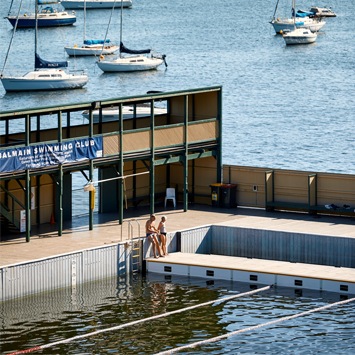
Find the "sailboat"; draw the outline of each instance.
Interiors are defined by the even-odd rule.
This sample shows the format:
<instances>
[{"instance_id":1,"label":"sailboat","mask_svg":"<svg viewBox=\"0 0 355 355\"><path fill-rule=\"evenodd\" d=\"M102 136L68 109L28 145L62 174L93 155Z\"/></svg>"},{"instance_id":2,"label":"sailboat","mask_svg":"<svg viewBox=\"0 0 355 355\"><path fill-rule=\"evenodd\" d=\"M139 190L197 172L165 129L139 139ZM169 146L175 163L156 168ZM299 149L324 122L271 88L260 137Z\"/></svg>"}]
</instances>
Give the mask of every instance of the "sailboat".
<instances>
[{"instance_id":1,"label":"sailboat","mask_svg":"<svg viewBox=\"0 0 355 355\"><path fill-rule=\"evenodd\" d=\"M106 54L111 54L117 51L120 48L116 45L112 45L109 39L105 40L106 41L100 40L86 40L86 0L84 0L84 33L83 46L79 48L76 44L74 47L65 47L66 52L70 56L81 56L96 55L100 55L101 53ZM113 6L114 9L114 3Z\"/></svg>"},{"instance_id":2,"label":"sailboat","mask_svg":"<svg viewBox=\"0 0 355 355\"><path fill-rule=\"evenodd\" d=\"M272 20L270 21L276 33L280 33L285 30L293 30L295 25L298 28L308 29L312 32L317 32L325 25L325 21L321 19L316 19L306 16L294 22L293 18L285 18L281 19L275 16L278 8L279 0L277 2ZM293 8L293 12L295 12L295 8ZM300 16L300 14L297 15Z\"/></svg>"},{"instance_id":3,"label":"sailboat","mask_svg":"<svg viewBox=\"0 0 355 355\"><path fill-rule=\"evenodd\" d=\"M294 28L292 31L288 29L281 31L286 44L287 45L303 44L307 44L315 42L317 35L316 33L312 33L308 28L297 28L296 25L296 17L295 12L296 4L296 0L293 0L293 14Z\"/></svg>"},{"instance_id":4,"label":"sailboat","mask_svg":"<svg viewBox=\"0 0 355 355\"><path fill-rule=\"evenodd\" d=\"M106 61L104 56L101 53L99 61L96 62L100 69L105 72L127 72L148 70L155 69L164 62L167 67L165 59L167 55L153 55L153 51L151 49L141 50L133 50L126 48L123 44L122 40L123 18L123 0L121 0L121 19L120 42L120 46L119 57L110 61ZM132 55L123 57L122 53L134 54ZM146 56L142 54L150 54L150 56Z\"/></svg>"},{"instance_id":5,"label":"sailboat","mask_svg":"<svg viewBox=\"0 0 355 355\"><path fill-rule=\"evenodd\" d=\"M35 0L35 12L36 16L35 37L35 62L34 71L31 71L21 76L4 76L4 72L11 48L11 47L18 22L18 18L15 25L13 33L0 77L3 85L6 91L27 91L50 90L73 89L83 87L88 81L88 76L83 72L80 74L69 74L59 68L63 68L68 66L68 61L58 62L51 62L43 60L37 53L37 43L38 21L37 17L38 9L38 2ZM20 12L23 0L21 0L18 16Z\"/></svg>"}]
</instances>

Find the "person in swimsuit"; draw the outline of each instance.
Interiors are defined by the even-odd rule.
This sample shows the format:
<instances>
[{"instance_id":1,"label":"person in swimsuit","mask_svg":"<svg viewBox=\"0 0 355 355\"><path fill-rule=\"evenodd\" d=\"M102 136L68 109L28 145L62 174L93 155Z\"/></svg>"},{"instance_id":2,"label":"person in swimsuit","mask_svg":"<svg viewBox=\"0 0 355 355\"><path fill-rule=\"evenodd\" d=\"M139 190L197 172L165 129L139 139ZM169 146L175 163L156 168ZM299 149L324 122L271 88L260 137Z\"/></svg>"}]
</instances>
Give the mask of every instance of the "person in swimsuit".
<instances>
[{"instance_id":1,"label":"person in swimsuit","mask_svg":"<svg viewBox=\"0 0 355 355\"><path fill-rule=\"evenodd\" d=\"M158 230L160 234L161 245L161 249L164 255L168 255L166 248L167 239L167 235L165 223L167 219L165 216L162 216L161 220L158 227Z\"/></svg>"},{"instance_id":2,"label":"person in swimsuit","mask_svg":"<svg viewBox=\"0 0 355 355\"><path fill-rule=\"evenodd\" d=\"M154 258L158 258L158 256L156 256L156 248L158 252L158 253L160 257L161 257L165 256L161 254L160 247L157 239L157 235L158 231L155 227L155 219L156 219L155 215L151 215L150 219L146 222L146 237L151 241L153 250Z\"/></svg>"}]
</instances>

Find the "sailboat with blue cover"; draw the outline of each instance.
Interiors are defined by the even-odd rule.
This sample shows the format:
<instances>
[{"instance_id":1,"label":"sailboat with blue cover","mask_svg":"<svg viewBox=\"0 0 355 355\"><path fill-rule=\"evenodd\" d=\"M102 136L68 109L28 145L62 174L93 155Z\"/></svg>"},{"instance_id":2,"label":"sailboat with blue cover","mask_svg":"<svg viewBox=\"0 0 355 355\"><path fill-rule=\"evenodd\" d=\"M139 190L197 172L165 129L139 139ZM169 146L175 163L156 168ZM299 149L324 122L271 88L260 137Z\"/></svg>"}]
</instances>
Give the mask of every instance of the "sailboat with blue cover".
<instances>
[{"instance_id":1,"label":"sailboat with blue cover","mask_svg":"<svg viewBox=\"0 0 355 355\"><path fill-rule=\"evenodd\" d=\"M35 62L34 71L27 72L24 75L4 76L4 72L11 48L18 23L18 18L15 25L13 33L0 77L3 85L6 91L27 91L50 90L75 89L83 87L88 81L88 77L83 70L80 74L74 73L66 73L62 68L68 67L68 61L55 62L43 60L39 55L37 49L37 36L38 22L36 16L35 36ZM36 0L36 14L38 13L38 4ZM23 0L21 0L18 16L20 12Z\"/></svg>"},{"instance_id":2,"label":"sailboat with blue cover","mask_svg":"<svg viewBox=\"0 0 355 355\"><path fill-rule=\"evenodd\" d=\"M84 31L83 46L79 47L75 45L72 47L65 47L66 52L70 56L81 56L100 55L102 51L104 55L111 54L117 51L120 48L116 45L112 45L109 39L103 40L87 40L86 37L86 0L84 2ZM113 10L115 4L113 2Z\"/></svg>"},{"instance_id":3,"label":"sailboat with blue cover","mask_svg":"<svg viewBox=\"0 0 355 355\"><path fill-rule=\"evenodd\" d=\"M76 21L76 17L74 11L70 14L65 11L59 11L50 6L46 6L46 5L59 3L61 1L53 0L38 0L38 5L42 6L39 12L37 17L38 27L47 27L73 25ZM11 24L14 27L18 17L17 28L22 28L35 27L36 23L36 13L29 14L25 14L18 16L11 15L11 11L13 0L12 0L8 14L6 18Z\"/></svg>"}]
</instances>

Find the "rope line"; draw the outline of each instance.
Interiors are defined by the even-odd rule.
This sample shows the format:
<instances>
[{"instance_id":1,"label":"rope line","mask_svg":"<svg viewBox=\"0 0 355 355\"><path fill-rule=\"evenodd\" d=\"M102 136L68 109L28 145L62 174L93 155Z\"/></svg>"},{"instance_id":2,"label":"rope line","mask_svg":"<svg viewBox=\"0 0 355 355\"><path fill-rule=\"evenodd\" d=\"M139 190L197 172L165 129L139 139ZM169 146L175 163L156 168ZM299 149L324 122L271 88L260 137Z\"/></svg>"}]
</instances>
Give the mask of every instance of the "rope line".
<instances>
[{"instance_id":1,"label":"rope line","mask_svg":"<svg viewBox=\"0 0 355 355\"><path fill-rule=\"evenodd\" d=\"M193 348L199 345L205 344L218 341L229 337L238 334L253 330L270 325L289 320L306 315L312 313L316 312L338 305L342 305L350 302L355 301L355 297L347 300L341 301L324 306L315 309L300 313L290 316L288 316L255 326L228 333L223 335L190 344L183 346L175 348L155 354L156 355L165 355L172 354L184 349Z\"/></svg>"},{"instance_id":2,"label":"rope line","mask_svg":"<svg viewBox=\"0 0 355 355\"><path fill-rule=\"evenodd\" d=\"M14 355L28 353L38 350L48 348L57 345L71 342L72 341L88 337L109 331L118 330L130 326L148 321L154 320L159 318L168 316L190 310L200 307L209 305L214 303L225 302L237 298L254 294L260 292L268 290L274 286L270 285L259 289L218 299L195 305L177 310L146 318L145 318L127 323L117 326L112 327L81 335L51 343L35 347L30 349L18 351L7 354L8 355Z\"/></svg>"}]
</instances>

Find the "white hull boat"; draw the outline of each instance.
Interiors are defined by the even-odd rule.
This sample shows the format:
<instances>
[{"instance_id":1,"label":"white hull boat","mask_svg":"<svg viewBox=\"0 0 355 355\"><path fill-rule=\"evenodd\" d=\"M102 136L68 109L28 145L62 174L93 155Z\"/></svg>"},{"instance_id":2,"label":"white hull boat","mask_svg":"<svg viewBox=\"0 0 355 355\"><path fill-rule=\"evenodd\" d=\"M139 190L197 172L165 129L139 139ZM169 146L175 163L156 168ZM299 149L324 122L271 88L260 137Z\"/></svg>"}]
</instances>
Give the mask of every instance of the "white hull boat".
<instances>
[{"instance_id":1,"label":"white hull boat","mask_svg":"<svg viewBox=\"0 0 355 355\"><path fill-rule=\"evenodd\" d=\"M81 74L70 74L58 68L63 68L68 67L68 61L48 61L41 59L37 51L38 11L38 5L54 1L52 0L35 0L35 42L34 51L35 57L34 70L18 76L8 76L4 75L6 65L11 49L16 30L16 25L11 38L9 48L6 56L5 61L0 77L5 90L8 91L29 91L74 89L83 87L88 81L88 77L83 70ZM22 0L18 11L20 12L23 0Z\"/></svg>"},{"instance_id":2,"label":"white hull boat","mask_svg":"<svg viewBox=\"0 0 355 355\"><path fill-rule=\"evenodd\" d=\"M115 59L111 61L105 61L103 57L97 64L102 71L107 72L125 72L140 71L156 69L160 65L164 62L164 57L147 57L143 55L133 55L131 56L123 57Z\"/></svg>"},{"instance_id":3,"label":"white hull boat","mask_svg":"<svg viewBox=\"0 0 355 355\"><path fill-rule=\"evenodd\" d=\"M119 46L111 45L107 46L106 44L104 48L104 50L102 45L89 45L85 46L85 45L81 47L73 46L75 47L65 47L66 53L70 56L88 56L99 55L102 53L101 52L105 55L113 54L115 52L119 49Z\"/></svg>"},{"instance_id":4,"label":"white hull boat","mask_svg":"<svg viewBox=\"0 0 355 355\"><path fill-rule=\"evenodd\" d=\"M274 28L275 32L277 33L281 33L281 31L288 30L293 30L296 24L296 28L304 28L308 29L312 32L318 32L324 26L326 22L322 20L318 20L309 18L302 18L302 20L297 20L295 24L294 23L293 19L277 19L270 22Z\"/></svg>"},{"instance_id":5,"label":"white hull boat","mask_svg":"<svg viewBox=\"0 0 355 355\"><path fill-rule=\"evenodd\" d=\"M5 90L9 92L14 91L27 91L54 90L75 89L83 87L88 81L88 77L85 75L68 74L62 70L54 69L50 69L46 70L41 70L29 72L19 77L0 77Z\"/></svg>"},{"instance_id":6,"label":"white hull boat","mask_svg":"<svg viewBox=\"0 0 355 355\"><path fill-rule=\"evenodd\" d=\"M317 34L313 33L308 29L297 28L291 31L284 31L283 35L286 45L311 44L310 43L316 42Z\"/></svg>"},{"instance_id":7,"label":"white hull boat","mask_svg":"<svg viewBox=\"0 0 355 355\"><path fill-rule=\"evenodd\" d=\"M121 0L121 21L120 38L120 42L119 57L115 59L110 61L106 61L104 56L100 54L100 59L96 62L98 66L102 71L107 72L128 72L143 71L155 69L159 66L164 62L167 68L167 64L165 60L166 55L158 55L154 56L152 49L137 50L133 50L129 49L124 46L122 41L123 21L123 0ZM132 54L128 56L122 56L122 53ZM112 16L113 11L112 11L110 20L109 24L110 24Z\"/></svg>"},{"instance_id":8,"label":"white hull boat","mask_svg":"<svg viewBox=\"0 0 355 355\"><path fill-rule=\"evenodd\" d=\"M114 0L86 0L86 8L89 9L102 9L107 8L111 9L113 6L115 2ZM66 9L84 9L84 0L65 0L61 1L61 3ZM130 0L124 0L123 3L123 7L126 8L131 8L132 6L132 1ZM116 1L117 5L118 1Z\"/></svg>"},{"instance_id":9,"label":"white hull boat","mask_svg":"<svg viewBox=\"0 0 355 355\"><path fill-rule=\"evenodd\" d=\"M111 108L106 108L102 109L102 121L105 122L105 121L118 120L119 118L119 107L113 107ZM150 105L144 104L141 105L137 104L136 109L136 118L149 117L151 113ZM123 106L122 112L123 120L132 119L134 116L134 106ZM165 108L154 107L154 114L155 116L167 114L167 109ZM93 119L95 123L99 121L99 110L93 110ZM89 111L87 110L82 112L82 114L85 118L89 119Z\"/></svg>"}]
</instances>

